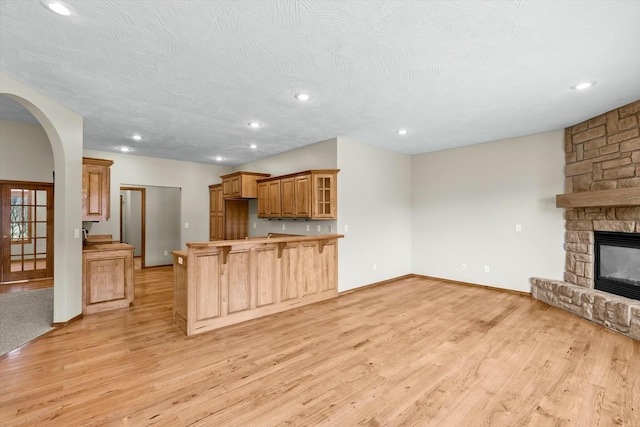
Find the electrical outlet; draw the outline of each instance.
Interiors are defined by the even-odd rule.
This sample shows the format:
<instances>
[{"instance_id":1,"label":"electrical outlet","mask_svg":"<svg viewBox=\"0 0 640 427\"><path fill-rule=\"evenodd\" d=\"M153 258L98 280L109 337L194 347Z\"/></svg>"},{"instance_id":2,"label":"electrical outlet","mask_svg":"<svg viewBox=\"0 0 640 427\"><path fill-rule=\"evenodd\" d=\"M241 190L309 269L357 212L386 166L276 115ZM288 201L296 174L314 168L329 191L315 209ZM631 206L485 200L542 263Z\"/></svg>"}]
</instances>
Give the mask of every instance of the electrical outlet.
<instances>
[{"instance_id":1,"label":"electrical outlet","mask_svg":"<svg viewBox=\"0 0 640 427\"><path fill-rule=\"evenodd\" d=\"M284 222L282 225L282 230L285 230L286 226Z\"/></svg>"},{"instance_id":2,"label":"electrical outlet","mask_svg":"<svg viewBox=\"0 0 640 427\"><path fill-rule=\"evenodd\" d=\"M317 232L321 232L321 225L317 225Z\"/></svg>"},{"instance_id":3,"label":"electrical outlet","mask_svg":"<svg viewBox=\"0 0 640 427\"><path fill-rule=\"evenodd\" d=\"M164 255L165 257L168 256L168 251L164 251Z\"/></svg>"},{"instance_id":4,"label":"electrical outlet","mask_svg":"<svg viewBox=\"0 0 640 427\"><path fill-rule=\"evenodd\" d=\"M467 265L466 264L462 264L461 268L463 269L461 270L466 270L467 269Z\"/></svg>"},{"instance_id":5,"label":"electrical outlet","mask_svg":"<svg viewBox=\"0 0 640 427\"><path fill-rule=\"evenodd\" d=\"M306 230L307 232L310 231L310 226L308 223L306 226Z\"/></svg>"},{"instance_id":6,"label":"electrical outlet","mask_svg":"<svg viewBox=\"0 0 640 427\"><path fill-rule=\"evenodd\" d=\"M187 229L189 228L189 223L187 222L184 223L184 228Z\"/></svg>"},{"instance_id":7,"label":"electrical outlet","mask_svg":"<svg viewBox=\"0 0 640 427\"><path fill-rule=\"evenodd\" d=\"M256 229L257 225L254 221L253 226L253 228Z\"/></svg>"},{"instance_id":8,"label":"electrical outlet","mask_svg":"<svg viewBox=\"0 0 640 427\"><path fill-rule=\"evenodd\" d=\"M484 268L484 272L487 273L491 272L490 271L490 267L489 266L485 266Z\"/></svg>"}]
</instances>

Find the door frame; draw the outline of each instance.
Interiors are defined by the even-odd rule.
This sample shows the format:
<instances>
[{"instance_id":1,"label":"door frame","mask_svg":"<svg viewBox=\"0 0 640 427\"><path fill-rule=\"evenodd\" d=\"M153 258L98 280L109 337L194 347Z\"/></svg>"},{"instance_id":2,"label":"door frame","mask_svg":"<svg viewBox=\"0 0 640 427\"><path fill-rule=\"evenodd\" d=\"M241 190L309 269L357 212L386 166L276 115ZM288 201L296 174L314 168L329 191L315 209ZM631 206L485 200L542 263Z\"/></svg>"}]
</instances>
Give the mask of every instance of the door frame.
<instances>
[{"instance_id":1,"label":"door frame","mask_svg":"<svg viewBox=\"0 0 640 427\"><path fill-rule=\"evenodd\" d=\"M55 188L54 183L42 182L0 180L0 189L7 188L10 193L11 187L15 187L25 189L36 190L45 188L47 192L46 235L46 266L43 273L38 273L36 277L23 274L19 278L11 279L11 241L7 235L1 235L0 252L0 256L2 260L2 268L0 268L0 283L5 284L23 282L35 280L50 279L54 277L54 202L55 198L54 193ZM0 207L0 232L10 223L10 218L4 218L4 209ZM3 189L0 199L4 199L5 195ZM37 272L41 270L34 269L33 272ZM8 280L5 276L8 272Z\"/></svg>"},{"instance_id":2,"label":"door frame","mask_svg":"<svg viewBox=\"0 0 640 427\"><path fill-rule=\"evenodd\" d=\"M145 257L146 235L146 188L142 187L121 186L120 191L141 191L141 269L145 269ZM122 243L123 232L122 234L123 226L122 205L123 201L121 196L120 199L120 242Z\"/></svg>"}]
</instances>

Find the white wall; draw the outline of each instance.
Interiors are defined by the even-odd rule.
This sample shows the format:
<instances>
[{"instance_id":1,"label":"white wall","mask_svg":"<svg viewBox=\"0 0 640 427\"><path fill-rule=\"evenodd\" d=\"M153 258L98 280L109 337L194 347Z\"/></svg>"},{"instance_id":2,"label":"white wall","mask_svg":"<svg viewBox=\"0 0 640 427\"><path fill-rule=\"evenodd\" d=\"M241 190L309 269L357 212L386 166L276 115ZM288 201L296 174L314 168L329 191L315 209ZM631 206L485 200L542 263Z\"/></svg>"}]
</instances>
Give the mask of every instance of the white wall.
<instances>
[{"instance_id":1,"label":"white wall","mask_svg":"<svg viewBox=\"0 0 640 427\"><path fill-rule=\"evenodd\" d=\"M130 190L121 190L120 194L122 197L122 232L121 241L134 246L134 256L141 256L142 242L142 191ZM178 223L177 227L180 227Z\"/></svg>"},{"instance_id":2,"label":"white wall","mask_svg":"<svg viewBox=\"0 0 640 427\"><path fill-rule=\"evenodd\" d=\"M268 173L274 176L282 175L312 169L335 169L337 164L336 152L337 142L337 138L333 138L328 140L320 142L255 161L247 163L234 167L234 171L246 171Z\"/></svg>"},{"instance_id":3,"label":"white wall","mask_svg":"<svg viewBox=\"0 0 640 427\"><path fill-rule=\"evenodd\" d=\"M564 193L564 155L562 130L414 156L412 160L413 212L413 232L412 269L413 273L521 291L530 292L529 278L533 276L562 278L564 267L563 237L564 233L563 210L555 208L555 195ZM515 224L521 224L522 232L515 232ZM485 265L490 267L490 273L483 272ZM462 271L463 262L468 269Z\"/></svg>"},{"instance_id":4,"label":"white wall","mask_svg":"<svg viewBox=\"0 0 640 427\"><path fill-rule=\"evenodd\" d=\"M0 180L26 181L37 182L53 182L54 160L50 142L42 126L37 124L22 123L0 120ZM11 255L17 255L24 251L25 259L33 259L34 244L25 244L23 249L20 245L11 245ZM36 224L37 229L47 226L43 224ZM46 220L46 216L37 218L39 221ZM45 232L39 232L38 236L44 236ZM37 210L40 215L41 210Z\"/></svg>"},{"instance_id":5,"label":"white wall","mask_svg":"<svg viewBox=\"0 0 640 427\"><path fill-rule=\"evenodd\" d=\"M145 265L147 267L172 264L173 262L170 252L180 248L180 224L181 190L177 188L146 186L146 203L145 220L146 224ZM209 238L200 240L206 242ZM163 255L166 250L167 256ZM208 212L206 216L208 222Z\"/></svg>"},{"instance_id":6,"label":"white wall","mask_svg":"<svg viewBox=\"0 0 640 427\"><path fill-rule=\"evenodd\" d=\"M91 226L90 234L112 234L115 240L119 240L119 202L120 186L150 186L173 187L182 189L180 215L182 224L181 233L181 248L172 248L172 250L185 248L187 242L209 241L209 185L221 182L219 176L233 171L228 167L196 163L107 152L84 150L84 156L113 160L115 164L111 168L111 220L104 222L96 223ZM185 223L189 223L189 228L184 228Z\"/></svg>"},{"instance_id":7,"label":"white wall","mask_svg":"<svg viewBox=\"0 0 640 427\"><path fill-rule=\"evenodd\" d=\"M50 142L42 126L38 125L0 120L0 179L5 180L47 182L53 182L54 160Z\"/></svg>"},{"instance_id":8,"label":"white wall","mask_svg":"<svg viewBox=\"0 0 640 427\"><path fill-rule=\"evenodd\" d=\"M411 273L411 230L412 218L411 195L412 190L411 173L411 156L405 155L344 139L338 137L337 156L339 172L338 205L338 233L343 233L347 225L348 231L339 243L339 290L343 291ZM372 264L376 264L375 271Z\"/></svg>"},{"instance_id":9,"label":"white wall","mask_svg":"<svg viewBox=\"0 0 640 427\"><path fill-rule=\"evenodd\" d=\"M233 171L245 171L267 173L276 176L314 169L337 169L337 139L334 138L297 149L235 167ZM290 219L270 220L257 217L257 200L249 200L249 237L265 236L269 233L279 233L309 235L336 233L337 224L335 220L310 221ZM341 177L339 172L338 177L338 192L340 192L340 183Z\"/></svg>"}]
</instances>

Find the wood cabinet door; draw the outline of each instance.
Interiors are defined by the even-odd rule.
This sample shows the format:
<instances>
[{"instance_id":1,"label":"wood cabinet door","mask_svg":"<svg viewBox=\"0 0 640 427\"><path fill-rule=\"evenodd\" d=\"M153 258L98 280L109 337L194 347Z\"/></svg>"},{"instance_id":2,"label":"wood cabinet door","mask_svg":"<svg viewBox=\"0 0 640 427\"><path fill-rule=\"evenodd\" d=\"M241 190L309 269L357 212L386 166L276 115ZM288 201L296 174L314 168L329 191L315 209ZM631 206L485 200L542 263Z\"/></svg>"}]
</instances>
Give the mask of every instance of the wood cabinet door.
<instances>
[{"instance_id":1,"label":"wood cabinet door","mask_svg":"<svg viewBox=\"0 0 640 427\"><path fill-rule=\"evenodd\" d=\"M295 177L295 209L296 217L307 218L312 218L311 203L311 177L310 175Z\"/></svg>"},{"instance_id":2,"label":"wood cabinet door","mask_svg":"<svg viewBox=\"0 0 640 427\"><path fill-rule=\"evenodd\" d=\"M109 168L97 165L83 165L82 184L82 221L107 221L110 217L110 202L109 197L110 177Z\"/></svg>"},{"instance_id":3,"label":"wood cabinet door","mask_svg":"<svg viewBox=\"0 0 640 427\"><path fill-rule=\"evenodd\" d=\"M296 211L295 182L295 178L286 178L281 180L281 217L296 217Z\"/></svg>"},{"instance_id":4,"label":"wood cabinet door","mask_svg":"<svg viewBox=\"0 0 640 427\"><path fill-rule=\"evenodd\" d=\"M241 176L234 176L227 178L223 179L222 186L222 197L226 198L233 197L241 197Z\"/></svg>"},{"instance_id":5,"label":"wood cabinet door","mask_svg":"<svg viewBox=\"0 0 640 427\"><path fill-rule=\"evenodd\" d=\"M224 200L222 196L222 185L218 185L214 186L210 186L210 240L224 240Z\"/></svg>"},{"instance_id":6,"label":"wood cabinet door","mask_svg":"<svg viewBox=\"0 0 640 427\"><path fill-rule=\"evenodd\" d=\"M224 240L225 238L224 234L225 224L225 219L224 214L219 213L215 215L215 221L214 219L215 227L215 240Z\"/></svg>"},{"instance_id":7,"label":"wood cabinet door","mask_svg":"<svg viewBox=\"0 0 640 427\"><path fill-rule=\"evenodd\" d=\"M313 219L336 219L337 204L336 189L335 182L336 182L334 174L315 174L313 177Z\"/></svg>"},{"instance_id":8,"label":"wood cabinet door","mask_svg":"<svg viewBox=\"0 0 640 427\"><path fill-rule=\"evenodd\" d=\"M209 240L218 240L216 236L216 214L210 211L209 216Z\"/></svg>"},{"instance_id":9,"label":"wood cabinet door","mask_svg":"<svg viewBox=\"0 0 640 427\"><path fill-rule=\"evenodd\" d=\"M83 314L88 314L120 308L128 307L134 298L134 281L133 248L129 249L98 251L83 253L83 274L82 278L83 284Z\"/></svg>"},{"instance_id":10,"label":"wood cabinet door","mask_svg":"<svg viewBox=\"0 0 640 427\"><path fill-rule=\"evenodd\" d=\"M269 212L267 216L277 218L281 217L281 199L280 180L276 180L274 181L269 181Z\"/></svg>"},{"instance_id":11,"label":"wood cabinet door","mask_svg":"<svg viewBox=\"0 0 640 427\"><path fill-rule=\"evenodd\" d=\"M258 201L258 205L257 216L261 218L268 217L270 211L269 206L270 199L269 194L269 189L268 182L262 182L257 184Z\"/></svg>"},{"instance_id":12,"label":"wood cabinet door","mask_svg":"<svg viewBox=\"0 0 640 427\"><path fill-rule=\"evenodd\" d=\"M216 207L218 192L215 187L209 187L209 240L216 240Z\"/></svg>"}]
</instances>

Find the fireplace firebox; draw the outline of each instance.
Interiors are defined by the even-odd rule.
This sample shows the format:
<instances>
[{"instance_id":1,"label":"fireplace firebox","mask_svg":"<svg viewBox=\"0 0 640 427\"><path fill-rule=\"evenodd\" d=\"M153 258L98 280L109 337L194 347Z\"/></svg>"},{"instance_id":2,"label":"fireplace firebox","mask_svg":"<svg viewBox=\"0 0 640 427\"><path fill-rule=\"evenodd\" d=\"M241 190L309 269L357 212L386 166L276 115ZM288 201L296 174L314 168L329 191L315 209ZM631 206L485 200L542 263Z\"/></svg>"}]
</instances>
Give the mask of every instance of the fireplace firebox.
<instances>
[{"instance_id":1,"label":"fireplace firebox","mask_svg":"<svg viewBox=\"0 0 640 427\"><path fill-rule=\"evenodd\" d=\"M595 263L594 268L594 284L596 289L629 298L640 300L640 233L596 232L594 234Z\"/></svg>"}]
</instances>

